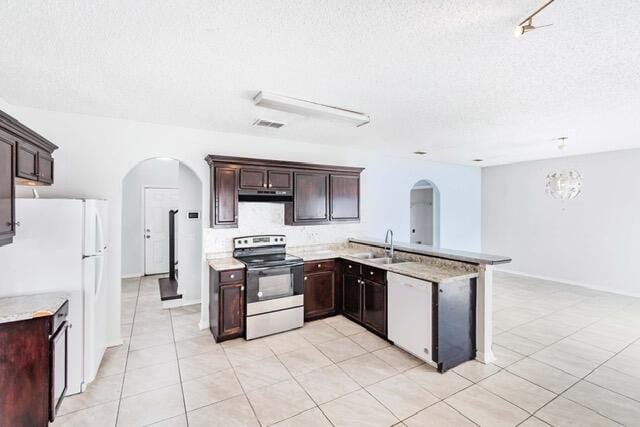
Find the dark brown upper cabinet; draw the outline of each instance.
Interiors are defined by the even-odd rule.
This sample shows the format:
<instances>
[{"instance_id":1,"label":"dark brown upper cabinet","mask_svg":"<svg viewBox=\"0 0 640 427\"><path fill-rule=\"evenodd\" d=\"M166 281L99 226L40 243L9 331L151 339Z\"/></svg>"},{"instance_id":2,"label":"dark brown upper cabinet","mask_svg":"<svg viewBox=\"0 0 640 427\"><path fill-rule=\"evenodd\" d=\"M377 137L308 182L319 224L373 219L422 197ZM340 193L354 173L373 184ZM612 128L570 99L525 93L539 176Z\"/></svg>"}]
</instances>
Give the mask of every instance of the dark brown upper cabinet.
<instances>
[{"instance_id":1,"label":"dark brown upper cabinet","mask_svg":"<svg viewBox=\"0 0 640 427\"><path fill-rule=\"evenodd\" d=\"M50 153L59 148L47 140L4 112L0 110L0 246L11 243L16 233L16 228L19 224L15 221L15 185L52 185L54 177L54 160Z\"/></svg>"},{"instance_id":2,"label":"dark brown upper cabinet","mask_svg":"<svg viewBox=\"0 0 640 427\"><path fill-rule=\"evenodd\" d=\"M270 189L278 197L277 201L285 203L285 225L303 225L326 224L330 222L360 221L360 174L363 168L311 164L307 163L208 155L205 159L211 168L211 224L213 228L238 227L238 205L240 190L265 190L266 193L255 192L257 197L268 193Z\"/></svg>"},{"instance_id":3,"label":"dark brown upper cabinet","mask_svg":"<svg viewBox=\"0 0 640 427\"><path fill-rule=\"evenodd\" d=\"M257 168L243 167L240 170L240 189L259 189L282 190L291 190L292 186L292 175L291 171L283 170L270 170Z\"/></svg>"},{"instance_id":4,"label":"dark brown upper cabinet","mask_svg":"<svg viewBox=\"0 0 640 427\"><path fill-rule=\"evenodd\" d=\"M54 161L51 155L45 151L39 150L37 160L37 167L38 181L42 183L49 184L53 184L53 171Z\"/></svg>"},{"instance_id":5,"label":"dark brown upper cabinet","mask_svg":"<svg viewBox=\"0 0 640 427\"><path fill-rule=\"evenodd\" d=\"M267 188L267 171L262 169L248 168L240 168L240 188L245 189L260 189Z\"/></svg>"},{"instance_id":6,"label":"dark brown upper cabinet","mask_svg":"<svg viewBox=\"0 0 640 427\"><path fill-rule=\"evenodd\" d=\"M14 145L14 153L15 183L18 185L51 185L54 180L54 160L51 154L55 151L58 147L46 139L4 112L0 111L0 128L8 138Z\"/></svg>"},{"instance_id":7,"label":"dark brown upper cabinet","mask_svg":"<svg viewBox=\"0 0 640 427\"><path fill-rule=\"evenodd\" d=\"M30 181L37 181L38 177L38 149L33 145L20 140L17 141L16 160L16 177L19 178Z\"/></svg>"},{"instance_id":8,"label":"dark brown upper cabinet","mask_svg":"<svg viewBox=\"0 0 640 427\"><path fill-rule=\"evenodd\" d=\"M0 131L0 245L12 243L13 237L15 234L15 192L14 178L15 174L14 165L14 145L8 135Z\"/></svg>"},{"instance_id":9,"label":"dark brown upper cabinet","mask_svg":"<svg viewBox=\"0 0 640 427\"><path fill-rule=\"evenodd\" d=\"M290 171L272 170L268 170L268 188L274 190L290 190L292 187L292 174Z\"/></svg>"},{"instance_id":10,"label":"dark brown upper cabinet","mask_svg":"<svg viewBox=\"0 0 640 427\"><path fill-rule=\"evenodd\" d=\"M212 185L214 189L213 195L214 199L214 204L211 214L211 219L212 227L217 228L224 228L237 227L238 223L238 168L221 166L212 168Z\"/></svg>"},{"instance_id":11,"label":"dark brown upper cabinet","mask_svg":"<svg viewBox=\"0 0 640 427\"><path fill-rule=\"evenodd\" d=\"M360 217L360 175L330 175L330 219L333 221L358 221Z\"/></svg>"},{"instance_id":12,"label":"dark brown upper cabinet","mask_svg":"<svg viewBox=\"0 0 640 427\"><path fill-rule=\"evenodd\" d=\"M286 204L285 213L285 223L289 225L294 224L320 224L329 222L329 175L325 173L315 172L294 172L294 187L293 204Z\"/></svg>"}]
</instances>

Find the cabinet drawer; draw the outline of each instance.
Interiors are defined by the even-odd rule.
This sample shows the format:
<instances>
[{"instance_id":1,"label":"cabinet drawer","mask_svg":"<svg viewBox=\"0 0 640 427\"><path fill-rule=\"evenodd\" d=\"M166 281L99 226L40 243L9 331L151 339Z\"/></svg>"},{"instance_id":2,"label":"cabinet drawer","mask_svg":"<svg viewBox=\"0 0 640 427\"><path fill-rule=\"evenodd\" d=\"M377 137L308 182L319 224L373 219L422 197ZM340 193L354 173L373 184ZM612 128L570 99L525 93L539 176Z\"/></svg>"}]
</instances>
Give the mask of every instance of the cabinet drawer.
<instances>
[{"instance_id":1,"label":"cabinet drawer","mask_svg":"<svg viewBox=\"0 0 640 427\"><path fill-rule=\"evenodd\" d=\"M315 261L305 262L304 267L304 272L309 273L327 271L335 271L335 260L321 260L319 261Z\"/></svg>"},{"instance_id":2,"label":"cabinet drawer","mask_svg":"<svg viewBox=\"0 0 640 427\"><path fill-rule=\"evenodd\" d=\"M383 270L377 268L366 266L362 266L362 274L364 279L367 280L383 284L386 283L386 272Z\"/></svg>"},{"instance_id":3,"label":"cabinet drawer","mask_svg":"<svg viewBox=\"0 0 640 427\"><path fill-rule=\"evenodd\" d=\"M342 269L344 274L346 274L361 275L361 268L362 268L361 264L355 262L349 261L343 261L343 267Z\"/></svg>"},{"instance_id":4,"label":"cabinet drawer","mask_svg":"<svg viewBox=\"0 0 640 427\"><path fill-rule=\"evenodd\" d=\"M219 272L219 283L233 283L244 282L244 270L228 270Z\"/></svg>"}]
</instances>

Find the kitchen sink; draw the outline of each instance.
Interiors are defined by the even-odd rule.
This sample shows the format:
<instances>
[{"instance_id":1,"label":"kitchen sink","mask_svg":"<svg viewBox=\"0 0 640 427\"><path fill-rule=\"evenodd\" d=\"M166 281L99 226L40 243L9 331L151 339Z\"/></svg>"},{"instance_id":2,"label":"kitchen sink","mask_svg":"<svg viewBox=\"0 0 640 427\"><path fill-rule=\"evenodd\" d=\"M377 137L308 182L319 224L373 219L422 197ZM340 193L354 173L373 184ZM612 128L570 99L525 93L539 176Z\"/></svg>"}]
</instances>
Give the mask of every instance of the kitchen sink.
<instances>
[{"instance_id":1,"label":"kitchen sink","mask_svg":"<svg viewBox=\"0 0 640 427\"><path fill-rule=\"evenodd\" d=\"M357 258L370 260L375 259L380 259L386 257L383 255L379 255L372 253L360 253L351 255Z\"/></svg>"},{"instance_id":2,"label":"kitchen sink","mask_svg":"<svg viewBox=\"0 0 640 427\"><path fill-rule=\"evenodd\" d=\"M408 261L396 258L386 257L380 257L378 258L374 258L370 259L370 261L378 264L386 264L386 265L390 264L394 264L406 262Z\"/></svg>"},{"instance_id":3,"label":"kitchen sink","mask_svg":"<svg viewBox=\"0 0 640 427\"><path fill-rule=\"evenodd\" d=\"M407 262L406 260L399 259L395 257L390 257L386 255L382 254L366 253L360 253L358 254L354 254L351 256L379 264L394 264L398 263Z\"/></svg>"}]
</instances>

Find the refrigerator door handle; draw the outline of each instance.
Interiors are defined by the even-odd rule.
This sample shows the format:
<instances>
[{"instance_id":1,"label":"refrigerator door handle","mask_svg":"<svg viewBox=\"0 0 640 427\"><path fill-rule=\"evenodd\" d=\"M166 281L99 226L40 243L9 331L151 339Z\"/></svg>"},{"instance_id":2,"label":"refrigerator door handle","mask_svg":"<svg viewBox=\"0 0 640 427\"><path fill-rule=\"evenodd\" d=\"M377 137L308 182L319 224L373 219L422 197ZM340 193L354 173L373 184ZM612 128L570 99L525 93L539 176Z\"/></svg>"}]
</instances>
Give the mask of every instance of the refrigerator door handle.
<instances>
[{"instance_id":1,"label":"refrigerator door handle","mask_svg":"<svg viewBox=\"0 0 640 427\"><path fill-rule=\"evenodd\" d=\"M96 272L94 293L95 297L97 298L101 290L103 280L104 262L104 258L101 256L96 256Z\"/></svg>"},{"instance_id":2,"label":"refrigerator door handle","mask_svg":"<svg viewBox=\"0 0 640 427\"><path fill-rule=\"evenodd\" d=\"M106 248L104 236L103 231L102 221L98 211L96 210L95 214L97 227L96 228L96 238L97 242L96 246L97 246L96 250L98 254L102 254Z\"/></svg>"}]
</instances>

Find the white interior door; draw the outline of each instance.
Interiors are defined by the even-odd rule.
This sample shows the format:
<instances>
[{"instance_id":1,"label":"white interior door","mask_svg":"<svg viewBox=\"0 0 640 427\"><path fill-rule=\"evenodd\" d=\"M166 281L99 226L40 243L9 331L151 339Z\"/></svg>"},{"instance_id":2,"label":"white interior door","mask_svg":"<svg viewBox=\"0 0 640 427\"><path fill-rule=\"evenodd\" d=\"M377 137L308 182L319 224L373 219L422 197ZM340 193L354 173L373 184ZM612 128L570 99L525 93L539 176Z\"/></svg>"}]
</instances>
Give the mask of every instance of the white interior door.
<instances>
[{"instance_id":1,"label":"white interior door","mask_svg":"<svg viewBox=\"0 0 640 427\"><path fill-rule=\"evenodd\" d=\"M169 210L178 210L179 202L179 194L177 189L167 188L145 188L144 201L144 222L145 273L146 275L167 273L169 270Z\"/></svg>"}]
</instances>

